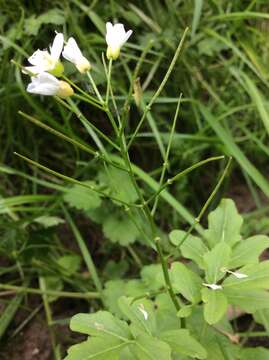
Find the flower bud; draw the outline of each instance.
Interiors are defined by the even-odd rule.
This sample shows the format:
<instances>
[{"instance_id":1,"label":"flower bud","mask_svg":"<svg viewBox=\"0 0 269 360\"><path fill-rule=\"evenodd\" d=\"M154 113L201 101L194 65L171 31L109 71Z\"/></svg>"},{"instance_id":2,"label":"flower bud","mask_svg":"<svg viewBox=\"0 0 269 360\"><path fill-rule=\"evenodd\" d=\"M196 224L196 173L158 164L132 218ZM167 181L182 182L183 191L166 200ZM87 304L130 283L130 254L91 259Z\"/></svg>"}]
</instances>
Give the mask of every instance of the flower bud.
<instances>
[{"instance_id":1,"label":"flower bud","mask_svg":"<svg viewBox=\"0 0 269 360\"><path fill-rule=\"evenodd\" d=\"M58 96L62 98L65 98L73 95L74 93L73 89L72 88L67 82L63 81L59 81L59 88L56 94Z\"/></svg>"},{"instance_id":2,"label":"flower bud","mask_svg":"<svg viewBox=\"0 0 269 360\"><path fill-rule=\"evenodd\" d=\"M116 48L113 49L112 47L108 46L107 48L106 55L108 60L113 59L111 60L115 60L119 57L120 53L120 47Z\"/></svg>"},{"instance_id":3,"label":"flower bud","mask_svg":"<svg viewBox=\"0 0 269 360\"><path fill-rule=\"evenodd\" d=\"M57 62L52 70L49 71L49 73L57 77L61 77L64 71L64 67L62 63L59 61L57 61Z\"/></svg>"}]
</instances>

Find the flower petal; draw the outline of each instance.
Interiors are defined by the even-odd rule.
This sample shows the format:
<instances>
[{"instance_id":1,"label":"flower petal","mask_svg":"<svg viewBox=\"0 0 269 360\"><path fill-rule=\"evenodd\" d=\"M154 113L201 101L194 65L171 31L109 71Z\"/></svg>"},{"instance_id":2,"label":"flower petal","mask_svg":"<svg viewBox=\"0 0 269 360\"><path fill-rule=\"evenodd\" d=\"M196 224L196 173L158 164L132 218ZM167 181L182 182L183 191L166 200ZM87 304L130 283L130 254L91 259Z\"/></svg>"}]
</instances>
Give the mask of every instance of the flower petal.
<instances>
[{"instance_id":1,"label":"flower petal","mask_svg":"<svg viewBox=\"0 0 269 360\"><path fill-rule=\"evenodd\" d=\"M68 39L67 43L64 47L62 54L65 59L74 63L76 63L77 60L83 57L82 53L79 48L77 44L77 43L73 37L72 37Z\"/></svg>"},{"instance_id":2,"label":"flower petal","mask_svg":"<svg viewBox=\"0 0 269 360\"><path fill-rule=\"evenodd\" d=\"M64 42L64 37L62 33L57 33L57 34L54 39L53 43L50 49L50 53L52 58L55 60L59 60L63 48Z\"/></svg>"}]
</instances>

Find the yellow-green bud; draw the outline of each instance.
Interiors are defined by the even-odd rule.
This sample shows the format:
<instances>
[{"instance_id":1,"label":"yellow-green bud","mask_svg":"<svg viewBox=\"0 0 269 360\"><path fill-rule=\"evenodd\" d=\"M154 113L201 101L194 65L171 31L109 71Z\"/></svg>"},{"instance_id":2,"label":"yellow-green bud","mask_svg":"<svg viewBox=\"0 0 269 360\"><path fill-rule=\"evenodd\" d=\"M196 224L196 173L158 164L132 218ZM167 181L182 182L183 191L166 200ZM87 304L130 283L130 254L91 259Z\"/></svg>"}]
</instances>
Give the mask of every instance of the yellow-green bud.
<instances>
[{"instance_id":1,"label":"yellow-green bud","mask_svg":"<svg viewBox=\"0 0 269 360\"><path fill-rule=\"evenodd\" d=\"M119 47L115 49L113 49L109 46L107 47L107 51L106 53L107 59L111 60L109 59L115 60L119 57L120 53L120 49Z\"/></svg>"},{"instance_id":2,"label":"yellow-green bud","mask_svg":"<svg viewBox=\"0 0 269 360\"><path fill-rule=\"evenodd\" d=\"M61 77L64 71L64 67L62 63L59 61L58 61L53 69L49 71L49 73L57 77Z\"/></svg>"},{"instance_id":3,"label":"yellow-green bud","mask_svg":"<svg viewBox=\"0 0 269 360\"><path fill-rule=\"evenodd\" d=\"M57 96L64 98L72 96L74 93L74 92L72 88L67 82L63 81L59 81L59 89L57 93Z\"/></svg>"}]
</instances>

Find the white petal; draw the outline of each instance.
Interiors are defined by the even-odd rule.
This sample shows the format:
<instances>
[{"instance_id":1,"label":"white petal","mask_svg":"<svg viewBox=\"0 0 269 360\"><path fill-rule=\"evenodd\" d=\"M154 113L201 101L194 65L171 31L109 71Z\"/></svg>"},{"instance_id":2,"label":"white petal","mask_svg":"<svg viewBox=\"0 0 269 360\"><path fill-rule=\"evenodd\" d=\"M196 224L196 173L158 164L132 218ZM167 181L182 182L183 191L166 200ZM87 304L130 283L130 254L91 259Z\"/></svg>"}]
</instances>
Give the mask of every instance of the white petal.
<instances>
[{"instance_id":1,"label":"white petal","mask_svg":"<svg viewBox=\"0 0 269 360\"><path fill-rule=\"evenodd\" d=\"M33 76L31 75L36 75L42 73L44 71L43 68L43 67L36 65L38 66L29 66L25 67L22 69L22 73L27 74Z\"/></svg>"},{"instance_id":2,"label":"white petal","mask_svg":"<svg viewBox=\"0 0 269 360\"><path fill-rule=\"evenodd\" d=\"M50 49L50 53L52 58L56 61L58 61L60 57L63 48L64 42L64 37L62 33L57 33L57 34L54 39L53 43Z\"/></svg>"},{"instance_id":3,"label":"white petal","mask_svg":"<svg viewBox=\"0 0 269 360\"><path fill-rule=\"evenodd\" d=\"M65 59L74 63L76 63L79 59L83 57L82 53L79 48L74 38L70 37L68 41L63 50L62 54Z\"/></svg>"},{"instance_id":4,"label":"white petal","mask_svg":"<svg viewBox=\"0 0 269 360\"><path fill-rule=\"evenodd\" d=\"M106 40L107 44L112 50L113 51L119 50L126 41L128 40L132 33L132 29L127 32L126 33L123 24L118 23L113 26L111 23L107 23L106 26L106 31L107 29L106 36Z\"/></svg>"},{"instance_id":5,"label":"white petal","mask_svg":"<svg viewBox=\"0 0 269 360\"><path fill-rule=\"evenodd\" d=\"M203 283L203 285L207 287L213 289L211 290L215 290L222 289L222 286L220 285L215 284L211 284Z\"/></svg>"},{"instance_id":6,"label":"white petal","mask_svg":"<svg viewBox=\"0 0 269 360\"><path fill-rule=\"evenodd\" d=\"M247 278L248 276L248 275L238 272L231 272L233 275L239 279Z\"/></svg>"},{"instance_id":7,"label":"white petal","mask_svg":"<svg viewBox=\"0 0 269 360\"><path fill-rule=\"evenodd\" d=\"M113 26L111 22L107 22L106 25L106 29L107 33L111 31L113 28Z\"/></svg>"},{"instance_id":8,"label":"white petal","mask_svg":"<svg viewBox=\"0 0 269 360\"><path fill-rule=\"evenodd\" d=\"M126 32L128 33L125 34L125 38L124 43L127 42L128 38L129 39L133 32L134 31L130 30Z\"/></svg>"},{"instance_id":9,"label":"white petal","mask_svg":"<svg viewBox=\"0 0 269 360\"><path fill-rule=\"evenodd\" d=\"M148 314L146 310L145 309L143 304L140 304L138 308L141 312L143 315L145 320L149 319L148 318Z\"/></svg>"},{"instance_id":10,"label":"white petal","mask_svg":"<svg viewBox=\"0 0 269 360\"><path fill-rule=\"evenodd\" d=\"M42 95L56 95L59 89L59 80L52 75L47 73L42 73L37 76L31 78L31 83L27 86L27 90L28 92Z\"/></svg>"},{"instance_id":11,"label":"white petal","mask_svg":"<svg viewBox=\"0 0 269 360\"><path fill-rule=\"evenodd\" d=\"M28 58L28 60L31 65L42 66L46 60L46 58L50 56L48 52L49 51L42 51L38 49Z\"/></svg>"}]
</instances>

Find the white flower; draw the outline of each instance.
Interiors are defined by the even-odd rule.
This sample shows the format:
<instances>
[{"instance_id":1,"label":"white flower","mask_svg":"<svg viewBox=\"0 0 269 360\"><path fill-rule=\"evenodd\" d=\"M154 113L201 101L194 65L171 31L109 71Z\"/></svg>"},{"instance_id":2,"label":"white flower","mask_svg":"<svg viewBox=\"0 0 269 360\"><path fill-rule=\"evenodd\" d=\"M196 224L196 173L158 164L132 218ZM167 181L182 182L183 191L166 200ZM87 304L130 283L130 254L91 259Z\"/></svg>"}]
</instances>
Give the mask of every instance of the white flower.
<instances>
[{"instance_id":1,"label":"white flower","mask_svg":"<svg viewBox=\"0 0 269 360\"><path fill-rule=\"evenodd\" d=\"M47 71L51 73L56 76L60 76L63 71L63 66L59 60L63 47L64 42L64 38L62 33L57 33L55 37L52 45L50 48L50 53L46 50L38 50L34 52L32 56L27 59L32 66L25 67L26 70L32 74L39 74Z\"/></svg>"},{"instance_id":2,"label":"white flower","mask_svg":"<svg viewBox=\"0 0 269 360\"><path fill-rule=\"evenodd\" d=\"M227 273L229 273L233 275L237 278L240 279L246 278L249 276L247 275L239 272L235 272L227 270Z\"/></svg>"},{"instance_id":3,"label":"white flower","mask_svg":"<svg viewBox=\"0 0 269 360\"><path fill-rule=\"evenodd\" d=\"M72 38L72 37L68 39L67 43L64 48L62 55L65 59L73 63L81 73L83 73L89 70L90 70L91 66L90 62L84 57L76 42L74 38Z\"/></svg>"},{"instance_id":4,"label":"white flower","mask_svg":"<svg viewBox=\"0 0 269 360\"><path fill-rule=\"evenodd\" d=\"M107 22L106 25L106 41L108 46L107 49L107 58L110 59L116 60L119 56L121 47L122 47L127 40L128 40L132 33L132 29L126 32L124 28L123 24L118 23L114 25L111 24L113 23Z\"/></svg>"},{"instance_id":5,"label":"white flower","mask_svg":"<svg viewBox=\"0 0 269 360\"><path fill-rule=\"evenodd\" d=\"M67 82L58 80L57 78L50 74L45 72L39 74L35 77L31 77L31 82L27 87L27 91L30 93L44 95L48 96L52 96L56 95L64 98L73 95L73 90L69 84Z\"/></svg>"},{"instance_id":6,"label":"white flower","mask_svg":"<svg viewBox=\"0 0 269 360\"><path fill-rule=\"evenodd\" d=\"M220 285L215 284L211 284L203 283L203 285L207 287L213 289L211 290L215 290L222 289L222 286Z\"/></svg>"},{"instance_id":7,"label":"white flower","mask_svg":"<svg viewBox=\"0 0 269 360\"><path fill-rule=\"evenodd\" d=\"M138 309L143 315L145 320L149 319L148 318L148 314L146 310L145 309L143 304L140 304L138 308Z\"/></svg>"}]
</instances>

